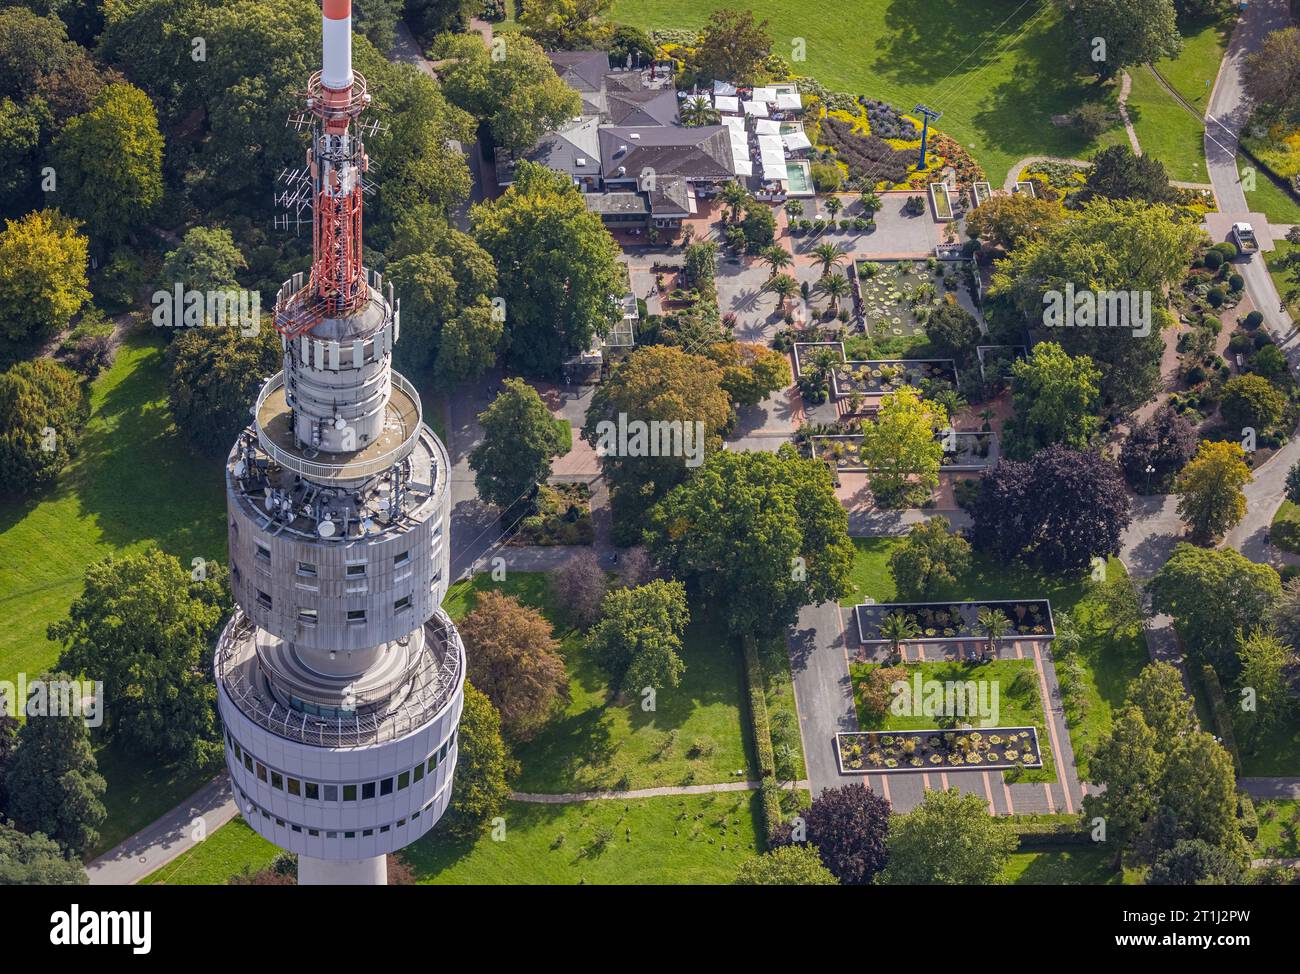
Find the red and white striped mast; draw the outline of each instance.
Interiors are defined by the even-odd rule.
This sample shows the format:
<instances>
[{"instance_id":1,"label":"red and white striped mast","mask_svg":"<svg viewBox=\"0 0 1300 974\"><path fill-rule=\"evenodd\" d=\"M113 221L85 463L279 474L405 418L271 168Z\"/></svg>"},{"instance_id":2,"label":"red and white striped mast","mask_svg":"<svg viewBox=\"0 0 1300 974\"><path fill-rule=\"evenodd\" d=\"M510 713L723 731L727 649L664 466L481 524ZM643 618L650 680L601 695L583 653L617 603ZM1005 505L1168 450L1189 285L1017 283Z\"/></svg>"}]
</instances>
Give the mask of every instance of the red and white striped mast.
<instances>
[{"instance_id":1,"label":"red and white striped mast","mask_svg":"<svg viewBox=\"0 0 1300 974\"><path fill-rule=\"evenodd\" d=\"M322 0L322 69L309 78L306 107L314 118L312 143L306 158L313 190L313 259L309 284L281 308L277 308L276 327L289 338L306 332L323 318L342 318L359 311L369 299L362 257L363 180L369 162L355 121L369 103L365 79L351 66L351 0Z\"/></svg>"}]
</instances>

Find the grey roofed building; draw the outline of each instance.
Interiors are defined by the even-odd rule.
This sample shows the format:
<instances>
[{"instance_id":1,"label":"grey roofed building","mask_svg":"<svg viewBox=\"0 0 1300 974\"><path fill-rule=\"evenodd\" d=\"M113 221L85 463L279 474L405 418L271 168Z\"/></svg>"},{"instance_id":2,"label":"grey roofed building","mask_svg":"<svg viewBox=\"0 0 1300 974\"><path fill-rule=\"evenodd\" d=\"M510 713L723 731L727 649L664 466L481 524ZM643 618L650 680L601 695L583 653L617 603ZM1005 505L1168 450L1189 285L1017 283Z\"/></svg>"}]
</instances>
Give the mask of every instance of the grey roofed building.
<instances>
[{"instance_id":1,"label":"grey roofed building","mask_svg":"<svg viewBox=\"0 0 1300 974\"><path fill-rule=\"evenodd\" d=\"M625 191L588 194L583 198L588 210L604 217L624 217L631 216L646 217L650 211L650 205L645 195L639 192Z\"/></svg>"},{"instance_id":2,"label":"grey roofed building","mask_svg":"<svg viewBox=\"0 0 1300 974\"><path fill-rule=\"evenodd\" d=\"M692 128L669 126L624 127L602 126L599 133L603 174L607 183L635 182L640 174L648 170L660 175L675 175L692 182L726 181L735 177L730 135L725 125Z\"/></svg>"},{"instance_id":3,"label":"grey roofed building","mask_svg":"<svg viewBox=\"0 0 1300 974\"><path fill-rule=\"evenodd\" d=\"M683 218L692 214L691 195L685 178L674 175L657 177L649 192L650 208L652 216L662 219L670 217Z\"/></svg>"},{"instance_id":4,"label":"grey roofed building","mask_svg":"<svg viewBox=\"0 0 1300 974\"><path fill-rule=\"evenodd\" d=\"M598 136L600 121L596 116L582 116L544 135L535 147L522 155L523 159L536 162L586 183L585 189L597 189L601 176L600 143ZM512 183L518 160L504 150L498 149L496 163L496 174L498 185L504 186Z\"/></svg>"},{"instance_id":5,"label":"grey roofed building","mask_svg":"<svg viewBox=\"0 0 1300 974\"><path fill-rule=\"evenodd\" d=\"M546 54L558 75L568 84L579 92L594 93L603 91L605 76L611 72L607 52L597 51L551 51Z\"/></svg>"}]
</instances>

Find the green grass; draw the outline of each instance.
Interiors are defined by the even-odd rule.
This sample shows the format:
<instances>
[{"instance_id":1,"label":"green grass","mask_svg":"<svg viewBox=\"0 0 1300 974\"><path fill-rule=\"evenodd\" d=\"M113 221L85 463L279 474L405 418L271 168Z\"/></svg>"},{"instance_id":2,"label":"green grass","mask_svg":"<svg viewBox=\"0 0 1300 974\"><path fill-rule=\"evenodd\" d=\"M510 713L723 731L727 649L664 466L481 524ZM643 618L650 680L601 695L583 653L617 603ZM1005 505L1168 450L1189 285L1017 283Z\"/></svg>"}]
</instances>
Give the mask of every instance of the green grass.
<instances>
[{"instance_id":1,"label":"green grass","mask_svg":"<svg viewBox=\"0 0 1300 974\"><path fill-rule=\"evenodd\" d=\"M1271 224L1300 224L1300 205L1280 187L1266 174L1257 170L1255 174L1255 189L1244 193L1251 212L1260 212L1265 214ZM1238 170L1248 167L1257 168L1254 163L1243 157L1238 157ZM1283 240L1283 246L1288 246Z\"/></svg>"},{"instance_id":2,"label":"green grass","mask_svg":"<svg viewBox=\"0 0 1300 974\"><path fill-rule=\"evenodd\" d=\"M600 801L553 805L510 803L506 809L506 838L499 842L487 835L471 846L451 844L434 832L403 853L421 883L456 884L722 884L733 880L739 863L759 850L752 791L620 801ZM596 836L603 828L609 840L602 847Z\"/></svg>"},{"instance_id":3,"label":"green grass","mask_svg":"<svg viewBox=\"0 0 1300 974\"><path fill-rule=\"evenodd\" d=\"M1288 500L1284 499L1273 517L1270 527L1269 539L1271 543L1287 551L1300 552L1300 507Z\"/></svg>"},{"instance_id":4,"label":"green grass","mask_svg":"<svg viewBox=\"0 0 1300 974\"><path fill-rule=\"evenodd\" d=\"M1123 883L1123 877L1113 869L1113 857L1108 849L1102 847L1071 845L1064 845L1057 848L1043 848L1013 853L1002 870L1004 882L1016 885L1117 885Z\"/></svg>"},{"instance_id":5,"label":"green grass","mask_svg":"<svg viewBox=\"0 0 1300 974\"><path fill-rule=\"evenodd\" d=\"M556 456L563 456L572 450L573 442L572 424L568 420L560 419L556 419L555 423L561 439L561 448Z\"/></svg>"},{"instance_id":6,"label":"green grass","mask_svg":"<svg viewBox=\"0 0 1300 974\"><path fill-rule=\"evenodd\" d=\"M1259 831L1253 847L1260 858L1300 858L1300 801L1275 799L1256 802L1256 809L1259 819Z\"/></svg>"},{"instance_id":7,"label":"green grass","mask_svg":"<svg viewBox=\"0 0 1300 974\"><path fill-rule=\"evenodd\" d=\"M743 694L743 666L736 642L692 607L695 616L684 640L685 671L680 687L659 689L653 711L644 711L639 694L623 702L611 700L606 675L587 654L581 635L565 625L551 598L544 573L513 572L498 584L487 574L476 575L473 586L457 585L444 604L455 619L470 610L475 593L495 586L544 612L556 627L570 678L570 701L563 713L552 719L536 737L514 748L522 769L512 785L519 791L553 794L605 790L627 790L670 785L714 783L737 780L736 770L749 774L751 747L739 707Z\"/></svg>"},{"instance_id":8,"label":"green grass","mask_svg":"<svg viewBox=\"0 0 1300 974\"><path fill-rule=\"evenodd\" d=\"M205 840L173 861L140 880L140 885L225 885L232 876L238 875L246 868L253 873L269 866L280 850L251 829L242 818L238 817L217 830Z\"/></svg>"},{"instance_id":9,"label":"green grass","mask_svg":"<svg viewBox=\"0 0 1300 974\"><path fill-rule=\"evenodd\" d=\"M999 698L996 725L1000 727L1036 727L1044 767L1036 769L1019 769L1003 772L1009 781L1048 782L1057 780L1055 758L1051 751L1051 739L1046 726L1039 683L1033 659L1020 660L999 660L981 663L954 661L914 663L905 664L910 676L919 669L923 680L935 680L941 683L969 681L984 682L998 686ZM860 729L898 731L929 729L939 726L936 717L923 715L897 715L891 712L882 720L867 716L861 698L861 686L867 674L879 665L856 663L849 665Z\"/></svg>"},{"instance_id":10,"label":"green grass","mask_svg":"<svg viewBox=\"0 0 1300 974\"><path fill-rule=\"evenodd\" d=\"M1288 272L1284 269L1283 262L1287 255L1300 252L1300 247L1285 240L1275 241L1275 251L1264 255L1269 272L1280 297L1288 302L1288 308L1293 317L1300 317L1300 283L1292 279Z\"/></svg>"},{"instance_id":11,"label":"green grass","mask_svg":"<svg viewBox=\"0 0 1300 974\"><path fill-rule=\"evenodd\" d=\"M52 489L33 498L0 503L0 613L7 622L0 632L0 678L11 679L20 671L36 676L55 663L60 647L46 639L46 626L64 617L72 601L81 593L85 567L109 554L137 549L152 541L187 565L196 557L226 562L223 485L219 461L194 456L172 426L166 401L161 342L152 336L131 338L119 351L114 365L97 379L91 389L92 414L83 438L81 452Z\"/></svg>"},{"instance_id":12,"label":"green grass","mask_svg":"<svg viewBox=\"0 0 1300 974\"><path fill-rule=\"evenodd\" d=\"M815 76L826 88L883 99L908 112L920 101L944 113L938 127L969 147L995 185L1000 185L1012 164L1024 156L1043 154L1078 157L1090 147L1071 127L1052 125L1052 116L1066 114L1083 101L1101 97L1086 79L1073 76L1065 65L1071 39L1054 3L1007 4L1001 0L845 0L819 16L809 16L808 4L792 0L750 0L740 5L768 21L774 52L790 58L793 37L806 40L806 61L793 64L798 74ZM615 0L614 19L645 29L668 28L699 29L717 5L693 0Z\"/></svg>"},{"instance_id":13,"label":"green grass","mask_svg":"<svg viewBox=\"0 0 1300 974\"><path fill-rule=\"evenodd\" d=\"M198 790L214 776L214 772L196 773L183 770L176 763L166 764L151 756L139 757L127 753L119 744L98 746L95 753L99 771L105 778L108 786L104 798L107 815L99 830L100 838L87 857L92 858L111 848L156 820Z\"/></svg>"},{"instance_id":14,"label":"green grass","mask_svg":"<svg viewBox=\"0 0 1300 974\"><path fill-rule=\"evenodd\" d=\"M402 853L420 883L469 885L570 884L718 884L732 881L739 863L759 850L751 791L619 801L598 801L551 805L509 802L505 814L505 838L497 842L489 835L472 844L452 842L437 828ZM141 881L174 885L222 885L246 867L253 872L268 866L279 851L237 818L174 861ZM605 845L597 841L599 831L604 829Z\"/></svg>"},{"instance_id":15,"label":"green grass","mask_svg":"<svg viewBox=\"0 0 1300 974\"><path fill-rule=\"evenodd\" d=\"M792 760L796 780L802 780L806 772L802 748L796 745L801 739L797 709L794 696L789 656L785 638L781 635L760 650L760 657L765 680L764 695L770 726L774 727L784 719L794 730L791 740L798 752Z\"/></svg>"},{"instance_id":16,"label":"green grass","mask_svg":"<svg viewBox=\"0 0 1300 974\"><path fill-rule=\"evenodd\" d=\"M1159 159L1166 167L1172 180L1207 183L1209 179L1205 164L1203 121L1190 113L1173 98L1145 65L1128 70L1133 82L1127 106L1144 155ZM1127 143L1127 136L1121 126L1105 134L1107 143Z\"/></svg>"},{"instance_id":17,"label":"green grass","mask_svg":"<svg viewBox=\"0 0 1300 974\"><path fill-rule=\"evenodd\" d=\"M1161 75L1186 101L1203 113L1228 43L1235 16L1230 16L1221 20L1191 24L1180 24L1184 48L1177 58L1160 60L1155 66Z\"/></svg>"},{"instance_id":18,"label":"green grass","mask_svg":"<svg viewBox=\"0 0 1300 974\"><path fill-rule=\"evenodd\" d=\"M954 584L940 589L931 600L955 600L1049 598L1054 615L1066 610L1074 618L1084 637L1076 653L1083 667L1078 691L1066 708L1071 740L1080 777L1086 779L1089 754L1109 731L1112 712L1123 703L1127 686L1149 660L1141 632L1120 633L1113 637L1103 631L1108 627L1096 600L1090 597L1085 579L1046 576L1022 565L1006 565L977 554L969 571ZM898 600L887 558L899 542L896 538L854 539L857 552L851 572L851 592L841 600L844 605L858 604L866 596L883 603ZM1107 571L1125 573L1124 566L1116 559L1109 560ZM1062 660L1058 649L1056 662L1059 676Z\"/></svg>"},{"instance_id":19,"label":"green grass","mask_svg":"<svg viewBox=\"0 0 1300 974\"><path fill-rule=\"evenodd\" d=\"M1293 714L1259 735L1257 740L1250 737L1246 726L1240 721L1235 722L1235 730L1242 761L1242 775L1247 777L1300 776L1300 718ZM1213 727L1211 722L1202 726Z\"/></svg>"}]
</instances>

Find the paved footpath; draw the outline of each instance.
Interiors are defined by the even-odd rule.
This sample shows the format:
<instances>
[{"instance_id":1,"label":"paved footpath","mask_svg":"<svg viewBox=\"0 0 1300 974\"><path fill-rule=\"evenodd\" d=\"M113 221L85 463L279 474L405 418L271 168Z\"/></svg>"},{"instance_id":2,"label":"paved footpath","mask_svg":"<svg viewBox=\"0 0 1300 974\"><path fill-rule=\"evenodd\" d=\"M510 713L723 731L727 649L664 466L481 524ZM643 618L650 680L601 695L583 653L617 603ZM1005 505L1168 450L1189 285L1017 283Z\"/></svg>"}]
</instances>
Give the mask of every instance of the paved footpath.
<instances>
[{"instance_id":1,"label":"paved footpath","mask_svg":"<svg viewBox=\"0 0 1300 974\"><path fill-rule=\"evenodd\" d=\"M223 771L218 777L162 817L87 865L87 871L91 885L129 885L137 882L194 847L197 820L201 818L204 824L199 838L208 836L238 815L228 775Z\"/></svg>"},{"instance_id":2,"label":"paved footpath","mask_svg":"<svg viewBox=\"0 0 1300 974\"><path fill-rule=\"evenodd\" d=\"M622 791L605 791L555 794L541 793L511 792L511 800L528 803L547 804L565 804L601 800L627 800L670 796L691 795L758 790L762 786L760 781L736 781L730 782L683 786L663 786ZM785 790L801 789L810 790L812 785L805 779L797 782L787 783L782 786Z\"/></svg>"}]
</instances>

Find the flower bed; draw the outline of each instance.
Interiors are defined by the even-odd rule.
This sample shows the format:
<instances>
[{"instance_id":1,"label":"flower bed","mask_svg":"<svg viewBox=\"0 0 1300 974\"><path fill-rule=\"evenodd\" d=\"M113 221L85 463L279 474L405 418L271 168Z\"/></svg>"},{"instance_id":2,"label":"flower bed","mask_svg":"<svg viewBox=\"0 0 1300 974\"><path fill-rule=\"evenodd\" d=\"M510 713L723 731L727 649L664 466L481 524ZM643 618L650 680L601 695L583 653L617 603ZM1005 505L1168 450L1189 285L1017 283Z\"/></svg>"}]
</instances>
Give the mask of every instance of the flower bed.
<instances>
[{"instance_id":1,"label":"flower bed","mask_svg":"<svg viewBox=\"0 0 1300 974\"><path fill-rule=\"evenodd\" d=\"M1000 610L1007 618L1011 626L1003 638L1049 640L1055 637L1049 601L1045 600L999 600L959 602L862 604L854 607L859 639L865 645L880 645L890 641L881 636L881 625L887 614L900 613L913 618L922 635L908 642L976 641L985 638L977 624L978 612L984 608Z\"/></svg>"},{"instance_id":2,"label":"flower bed","mask_svg":"<svg viewBox=\"0 0 1300 974\"><path fill-rule=\"evenodd\" d=\"M1030 726L974 730L953 730L933 729L901 732L881 731L840 732L836 734L836 750L840 771L845 774L946 771L954 768L992 770L1043 767L1036 728Z\"/></svg>"},{"instance_id":3,"label":"flower bed","mask_svg":"<svg viewBox=\"0 0 1300 974\"><path fill-rule=\"evenodd\" d=\"M961 270L934 257L923 261L874 262L862 260L856 267L861 293L861 311L866 334L875 339L925 335L924 326L935 309L941 306L945 299L945 292L959 292L965 285Z\"/></svg>"},{"instance_id":4,"label":"flower bed","mask_svg":"<svg viewBox=\"0 0 1300 974\"><path fill-rule=\"evenodd\" d=\"M920 389L922 381L946 383L956 388L958 379L955 364L952 360L897 360L845 361L832 371L833 391L836 396L849 396L855 393L862 395L886 395L906 386Z\"/></svg>"},{"instance_id":5,"label":"flower bed","mask_svg":"<svg viewBox=\"0 0 1300 974\"><path fill-rule=\"evenodd\" d=\"M981 470L995 463L998 455L996 435L990 432L956 432L956 450L944 454L942 461L943 468L952 472ZM857 434L831 435L811 435L809 442L813 457L824 462L833 463L837 469L846 472L871 472L863 463L860 454L862 436ZM937 432L936 439L943 440L943 435Z\"/></svg>"},{"instance_id":6,"label":"flower bed","mask_svg":"<svg viewBox=\"0 0 1300 974\"><path fill-rule=\"evenodd\" d=\"M594 525L592 520L590 487L586 484L566 482L539 486L536 502L537 512L521 520L518 531L509 539L509 544L528 546L589 545L594 542Z\"/></svg>"}]
</instances>

